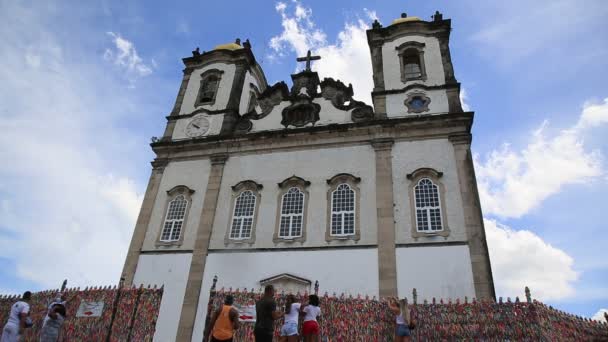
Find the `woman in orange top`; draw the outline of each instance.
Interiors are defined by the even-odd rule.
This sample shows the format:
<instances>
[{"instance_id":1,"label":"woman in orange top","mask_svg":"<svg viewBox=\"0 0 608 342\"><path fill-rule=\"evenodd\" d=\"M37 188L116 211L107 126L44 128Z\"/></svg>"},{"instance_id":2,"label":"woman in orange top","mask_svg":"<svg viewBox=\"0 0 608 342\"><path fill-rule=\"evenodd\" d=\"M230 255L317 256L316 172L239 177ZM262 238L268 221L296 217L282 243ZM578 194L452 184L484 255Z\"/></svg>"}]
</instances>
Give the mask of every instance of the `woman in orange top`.
<instances>
[{"instance_id":1,"label":"woman in orange top","mask_svg":"<svg viewBox=\"0 0 608 342\"><path fill-rule=\"evenodd\" d=\"M224 305L215 312L211 321L211 326L212 328L207 340L214 342L232 342L233 340L234 331L239 327L238 311L232 307L234 301L233 296L227 295L224 302Z\"/></svg>"}]
</instances>

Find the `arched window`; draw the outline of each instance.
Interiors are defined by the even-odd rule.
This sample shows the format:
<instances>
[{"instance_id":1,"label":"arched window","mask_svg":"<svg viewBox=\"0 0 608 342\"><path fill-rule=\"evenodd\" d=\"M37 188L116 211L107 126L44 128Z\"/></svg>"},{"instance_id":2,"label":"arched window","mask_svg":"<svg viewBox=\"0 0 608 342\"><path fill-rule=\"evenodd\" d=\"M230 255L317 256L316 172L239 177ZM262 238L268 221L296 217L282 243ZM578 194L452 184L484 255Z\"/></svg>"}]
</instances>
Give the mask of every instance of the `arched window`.
<instances>
[{"instance_id":1,"label":"arched window","mask_svg":"<svg viewBox=\"0 0 608 342\"><path fill-rule=\"evenodd\" d=\"M440 200L438 188L429 178L421 178L418 182L414 189L416 217L416 222L417 230L421 232L429 232L440 231L443 229L442 222L442 218Z\"/></svg>"},{"instance_id":2,"label":"arched window","mask_svg":"<svg viewBox=\"0 0 608 342\"><path fill-rule=\"evenodd\" d=\"M300 237L302 234L304 207L304 193L297 187L291 187L282 197L281 211L279 233L279 238L291 238Z\"/></svg>"},{"instance_id":3,"label":"arched window","mask_svg":"<svg viewBox=\"0 0 608 342\"><path fill-rule=\"evenodd\" d=\"M179 195L169 202L165 220L161 234L160 241L165 242L179 241L180 239L184 221L185 216L188 205L188 201L186 200L184 195Z\"/></svg>"},{"instance_id":4,"label":"arched window","mask_svg":"<svg viewBox=\"0 0 608 342\"><path fill-rule=\"evenodd\" d=\"M241 192L235 201L232 222L230 235L230 239L249 239L251 236L254 219L255 208L256 204L256 196L250 189L245 191Z\"/></svg>"},{"instance_id":5,"label":"arched window","mask_svg":"<svg viewBox=\"0 0 608 342\"><path fill-rule=\"evenodd\" d=\"M183 232L186 228L187 219L190 205L192 202L192 195L195 191L183 185L178 185L167 191L166 202L164 216L164 221L159 222L161 226L156 244L159 245L181 245L184 236Z\"/></svg>"},{"instance_id":6,"label":"arched window","mask_svg":"<svg viewBox=\"0 0 608 342\"><path fill-rule=\"evenodd\" d=\"M352 235L355 233L355 193L347 183L338 184L337 189L332 192L332 198L331 205L332 209L331 216L331 235L337 236Z\"/></svg>"},{"instance_id":7,"label":"arched window","mask_svg":"<svg viewBox=\"0 0 608 342\"><path fill-rule=\"evenodd\" d=\"M201 81L198 95L196 105L210 105L214 103L219 88L221 77L222 71L217 69L213 69L204 72L201 76Z\"/></svg>"},{"instance_id":8,"label":"arched window","mask_svg":"<svg viewBox=\"0 0 608 342\"><path fill-rule=\"evenodd\" d=\"M362 179L347 173L340 173L327 180L328 188L327 199L328 203L327 216L326 241L347 239L360 240L359 207L360 191L358 185Z\"/></svg>"},{"instance_id":9,"label":"arched window","mask_svg":"<svg viewBox=\"0 0 608 342\"><path fill-rule=\"evenodd\" d=\"M424 52L425 44L417 42L411 41L396 47L400 61L401 71L401 79L403 83L413 80L426 80L426 74L424 62Z\"/></svg>"}]
</instances>

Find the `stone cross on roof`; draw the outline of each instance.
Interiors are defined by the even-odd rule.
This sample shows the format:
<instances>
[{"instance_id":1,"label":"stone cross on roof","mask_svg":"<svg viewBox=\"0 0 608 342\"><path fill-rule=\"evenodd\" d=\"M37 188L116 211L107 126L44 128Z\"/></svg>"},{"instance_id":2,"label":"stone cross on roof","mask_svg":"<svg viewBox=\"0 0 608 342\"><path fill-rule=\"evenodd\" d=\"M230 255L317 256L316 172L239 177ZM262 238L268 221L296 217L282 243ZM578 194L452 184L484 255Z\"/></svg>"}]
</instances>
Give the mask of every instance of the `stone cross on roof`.
<instances>
[{"instance_id":1,"label":"stone cross on roof","mask_svg":"<svg viewBox=\"0 0 608 342\"><path fill-rule=\"evenodd\" d=\"M319 56L311 56L311 52L312 51L308 50L306 57L297 57L297 61L300 62L306 61L306 67L305 71L311 71L310 64L311 61L314 60L319 60L322 58Z\"/></svg>"}]
</instances>

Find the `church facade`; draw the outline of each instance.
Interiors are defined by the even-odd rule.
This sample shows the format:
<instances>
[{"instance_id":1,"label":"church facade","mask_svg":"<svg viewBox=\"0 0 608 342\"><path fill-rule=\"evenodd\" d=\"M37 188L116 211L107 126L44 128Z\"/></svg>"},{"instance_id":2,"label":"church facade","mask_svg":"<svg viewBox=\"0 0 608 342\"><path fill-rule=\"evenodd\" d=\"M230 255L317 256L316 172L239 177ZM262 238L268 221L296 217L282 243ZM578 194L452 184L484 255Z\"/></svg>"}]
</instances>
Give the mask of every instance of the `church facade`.
<instances>
[{"instance_id":1,"label":"church facade","mask_svg":"<svg viewBox=\"0 0 608 342\"><path fill-rule=\"evenodd\" d=\"M303 57L307 68L291 76L293 85L282 82L269 86L248 42L221 45L208 52L193 51L192 57L184 58L184 75L174 108L168 117L165 132L151 144L156 156L122 275L125 285L154 284L165 286L155 341L202 341L209 291L215 275L220 287L258 289L268 283L286 291L310 291L317 280L321 292L361 294L373 296L409 296L415 287L420 298L494 298L494 287L470 148L473 112L463 112L459 98L460 86L455 77L449 50L450 21L437 12L430 22L404 16L385 27L376 21L367 33L373 70L373 106L356 100L352 86L330 78L321 78L309 67L314 56Z\"/></svg>"}]
</instances>

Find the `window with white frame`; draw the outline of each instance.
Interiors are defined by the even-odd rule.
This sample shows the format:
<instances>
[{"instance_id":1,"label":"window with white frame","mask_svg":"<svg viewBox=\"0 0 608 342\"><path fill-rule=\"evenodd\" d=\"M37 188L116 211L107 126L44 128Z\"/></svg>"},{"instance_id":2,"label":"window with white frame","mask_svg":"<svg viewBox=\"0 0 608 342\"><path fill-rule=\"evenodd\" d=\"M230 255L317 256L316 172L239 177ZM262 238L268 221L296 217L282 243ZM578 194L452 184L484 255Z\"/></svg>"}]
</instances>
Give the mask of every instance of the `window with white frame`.
<instances>
[{"instance_id":1,"label":"window with white frame","mask_svg":"<svg viewBox=\"0 0 608 342\"><path fill-rule=\"evenodd\" d=\"M256 196L251 190L247 190L240 193L235 202L232 222L230 235L230 239L249 239L251 236L254 219L256 200Z\"/></svg>"},{"instance_id":2,"label":"window with white frame","mask_svg":"<svg viewBox=\"0 0 608 342\"><path fill-rule=\"evenodd\" d=\"M441 231L443 229L439 193L437 185L432 182L429 178L421 178L414 188L414 193L416 216L416 222L417 230L423 232Z\"/></svg>"},{"instance_id":3,"label":"window with white frame","mask_svg":"<svg viewBox=\"0 0 608 342\"><path fill-rule=\"evenodd\" d=\"M160 241L167 242L178 241L180 238L183 226L186 211L188 203L184 195L179 195L169 202L166 217L160 239Z\"/></svg>"},{"instance_id":4,"label":"window with white frame","mask_svg":"<svg viewBox=\"0 0 608 342\"><path fill-rule=\"evenodd\" d=\"M297 187L291 187L282 197L281 212L279 230L278 236L281 238L291 238L300 237L302 233L304 206L304 193Z\"/></svg>"},{"instance_id":5,"label":"window with white frame","mask_svg":"<svg viewBox=\"0 0 608 342\"><path fill-rule=\"evenodd\" d=\"M347 183L338 184L337 189L332 192L332 199L331 204L332 208L331 215L331 235L340 236L353 235L355 232L355 192Z\"/></svg>"}]
</instances>

